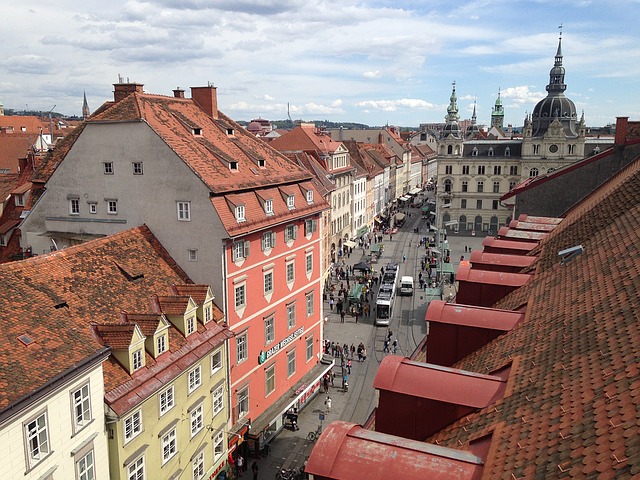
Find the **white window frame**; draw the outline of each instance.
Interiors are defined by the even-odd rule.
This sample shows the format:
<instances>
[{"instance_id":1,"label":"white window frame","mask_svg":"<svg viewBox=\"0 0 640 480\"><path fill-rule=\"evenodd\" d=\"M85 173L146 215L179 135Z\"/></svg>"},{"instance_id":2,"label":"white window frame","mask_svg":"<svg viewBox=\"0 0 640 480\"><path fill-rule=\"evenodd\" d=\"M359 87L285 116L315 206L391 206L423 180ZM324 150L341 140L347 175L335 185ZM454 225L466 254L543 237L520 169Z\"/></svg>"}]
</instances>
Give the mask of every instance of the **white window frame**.
<instances>
[{"instance_id":1,"label":"white window frame","mask_svg":"<svg viewBox=\"0 0 640 480\"><path fill-rule=\"evenodd\" d=\"M242 418L249 413L249 387L247 386L238 391L237 401L237 405L238 419Z\"/></svg>"},{"instance_id":2,"label":"white window frame","mask_svg":"<svg viewBox=\"0 0 640 480\"><path fill-rule=\"evenodd\" d=\"M196 262L198 259L198 250L196 249L188 249L188 260L192 262Z\"/></svg>"},{"instance_id":3,"label":"white window frame","mask_svg":"<svg viewBox=\"0 0 640 480\"><path fill-rule=\"evenodd\" d=\"M250 246L250 242L241 240L239 241L234 241L231 246L232 250L231 255L232 253L232 261L237 261L237 260L246 258L249 256Z\"/></svg>"},{"instance_id":4,"label":"white window frame","mask_svg":"<svg viewBox=\"0 0 640 480\"><path fill-rule=\"evenodd\" d=\"M262 236L261 245L262 251L269 250L275 248L276 240L276 233L274 232L265 232Z\"/></svg>"},{"instance_id":5,"label":"white window frame","mask_svg":"<svg viewBox=\"0 0 640 480\"><path fill-rule=\"evenodd\" d=\"M221 429L215 436L213 440L214 450L214 463L224 454L224 433Z\"/></svg>"},{"instance_id":6,"label":"white window frame","mask_svg":"<svg viewBox=\"0 0 640 480\"><path fill-rule=\"evenodd\" d=\"M214 390L212 398L213 398L213 415L215 416L221 412L224 408L224 384L222 384Z\"/></svg>"},{"instance_id":7,"label":"white window frame","mask_svg":"<svg viewBox=\"0 0 640 480\"><path fill-rule=\"evenodd\" d=\"M311 360L314 356L313 351L313 340L314 340L313 336L310 336L306 338L306 360L307 362Z\"/></svg>"},{"instance_id":8,"label":"white window frame","mask_svg":"<svg viewBox=\"0 0 640 480\"><path fill-rule=\"evenodd\" d=\"M267 397L275 391L276 383L275 366L275 362L265 369L265 397Z\"/></svg>"},{"instance_id":9,"label":"white window frame","mask_svg":"<svg viewBox=\"0 0 640 480\"><path fill-rule=\"evenodd\" d=\"M141 161L137 161L139 162L132 162L132 170L134 175L143 175L143 162Z\"/></svg>"},{"instance_id":10,"label":"white window frame","mask_svg":"<svg viewBox=\"0 0 640 480\"><path fill-rule=\"evenodd\" d=\"M176 429L174 428L162 437L162 443L161 447L162 449L162 462L163 466L166 463L177 454L177 438Z\"/></svg>"},{"instance_id":11,"label":"white window frame","mask_svg":"<svg viewBox=\"0 0 640 480\"><path fill-rule=\"evenodd\" d=\"M267 295L273 293L274 289L274 277L273 270L271 270L264 273L264 294Z\"/></svg>"},{"instance_id":12,"label":"white window frame","mask_svg":"<svg viewBox=\"0 0 640 480\"><path fill-rule=\"evenodd\" d=\"M285 238L285 242L289 242L295 240L297 237L297 225L293 224L291 225L287 225L285 228L285 233L284 231Z\"/></svg>"},{"instance_id":13,"label":"white window frame","mask_svg":"<svg viewBox=\"0 0 640 480\"><path fill-rule=\"evenodd\" d=\"M296 352L295 348L288 352L287 353L287 378L289 378L294 375L295 375L296 371Z\"/></svg>"},{"instance_id":14,"label":"white window frame","mask_svg":"<svg viewBox=\"0 0 640 480\"><path fill-rule=\"evenodd\" d=\"M294 261L290 261L286 263L286 281L287 283L291 283L295 281L295 263Z\"/></svg>"},{"instance_id":15,"label":"white window frame","mask_svg":"<svg viewBox=\"0 0 640 480\"><path fill-rule=\"evenodd\" d=\"M92 449L85 453L81 458L76 461L76 478L79 480L95 480L96 477L95 472L95 457L94 450Z\"/></svg>"},{"instance_id":16,"label":"white window frame","mask_svg":"<svg viewBox=\"0 0 640 480\"><path fill-rule=\"evenodd\" d=\"M295 196L293 195L288 195L287 198L287 206L290 210L295 208Z\"/></svg>"},{"instance_id":17,"label":"white window frame","mask_svg":"<svg viewBox=\"0 0 640 480\"><path fill-rule=\"evenodd\" d=\"M103 173L106 175L113 175L114 173L114 163L112 162L103 162Z\"/></svg>"},{"instance_id":18,"label":"white window frame","mask_svg":"<svg viewBox=\"0 0 640 480\"><path fill-rule=\"evenodd\" d=\"M92 421L91 398L90 385L88 382L71 393L71 398L73 410L73 416L74 432L78 431Z\"/></svg>"},{"instance_id":19,"label":"white window frame","mask_svg":"<svg viewBox=\"0 0 640 480\"><path fill-rule=\"evenodd\" d=\"M287 305L287 319L288 329L291 329L295 327L296 323L296 306L295 302L294 302Z\"/></svg>"},{"instance_id":20,"label":"white window frame","mask_svg":"<svg viewBox=\"0 0 640 480\"><path fill-rule=\"evenodd\" d=\"M245 206L243 205L237 205L235 208L235 215L236 221L241 222L242 222L246 221L245 210Z\"/></svg>"},{"instance_id":21,"label":"white window frame","mask_svg":"<svg viewBox=\"0 0 640 480\"><path fill-rule=\"evenodd\" d=\"M177 217L178 221L191 221L190 208L190 201L176 201L177 213Z\"/></svg>"},{"instance_id":22,"label":"white window frame","mask_svg":"<svg viewBox=\"0 0 640 480\"><path fill-rule=\"evenodd\" d=\"M167 335L163 333L157 337L156 342L157 355L159 355L167 351Z\"/></svg>"},{"instance_id":23,"label":"white window frame","mask_svg":"<svg viewBox=\"0 0 640 480\"><path fill-rule=\"evenodd\" d=\"M308 203L313 203L313 192L312 190L308 190L306 193L306 199Z\"/></svg>"},{"instance_id":24,"label":"white window frame","mask_svg":"<svg viewBox=\"0 0 640 480\"><path fill-rule=\"evenodd\" d=\"M187 318L186 323L186 334L187 336L193 334L197 330L195 317L196 316L192 315Z\"/></svg>"},{"instance_id":25,"label":"white window frame","mask_svg":"<svg viewBox=\"0 0 640 480\"><path fill-rule=\"evenodd\" d=\"M239 364L247 360L248 356L248 336L246 331L236 336L236 363Z\"/></svg>"},{"instance_id":26,"label":"white window frame","mask_svg":"<svg viewBox=\"0 0 640 480\"><path fill-rule=\"evenodd\" d=\"M210 358L211 358L211 375L213 375L220 371L223 367L222 349L219 349L212 354Z\"/></svg>"},{"instance_id":27,"label":"white window frame","mask_svg":"<svg viewBox=\"0 0 640 480\"><path fill-rule=\"evenodd\" d=\"M196 454L192 462L193 480L200 480L204 477L205 473L204 462L204 450L203 450Z\"/></svg>"},{"instance_id":28,"label":"white window frame","mask_svg":"<svg viewBox=\"0 0 640 480\"><path fill-rule=\"evenodd\" d=\"M132 371L136 371L140 369L144 366L143 359L142 349L139 349L132 352Z\"/></svg>"},{"instance_id":29,"label":"white window frame","mask_svg":"<svg viewBox=\"0 0 640 480\"><path fill-rule=\"evenodd\" d=\"M159 410L160 416L162 416L172 409L175 405L175 395L174 384L159 393Z\"/></svg>"},{"instance_id":30,"label":"white window frame","mask_svg":"<svg viewBox=\"0 0 640 480\"><path fill-rule=\"evenodd\" d=\"M117 204L118 201L115 199L108 199L110 200L106 200L107 206L107 214L112 215L117 215L118 211Z\"/></svg>"},{"instance_id":31,"label":"white window frame","mask_svg":"<svg viewBox=\"0 0 640 480\"><path fill-rule=\"evenodd\" d=\"M131 463L127 467L127 480L143 480L146 478L145 471L145 466L144 455L142 455L136 459Z\"/></svg>"},{"instance_id":32,"label":"white window frame","mask_svg":"<svg viewBox=\"0 0 640 480\"><path fill-rule=\"evenodd\" d=\"M311 235L312 234L317 231L317 219L308 219L306 220L305 221L305 236Z\"/></svg>"},{"instance_id":33,"label":"white window frame","mask_svg":"<svg viewBox=\"0 0 640 480\"><path fill-rule=\"evenodd\" d=\"M190 426L191 438L198 434L204 427L204 408L202 403L193 408L190 414Z\"/></svg>"},{"instance_id":34,"label":"white window frame","mask_svg":"<svg viewBox=\"0 0 640 480\"><path fill-rule=\"evenodd\" d=\"M246 306L246 284L242 284L234 287L234 304L236 309L242 308Z\"/></svg>"},{"instance_id":35,"label":"white window frame","mask_svg":"<svg viewBox=\"0 0 640 480\"><path fill-rule=\"evenodd\" d=\"M29 470L38 464L51 453L51 447L49 437L47 412L45 411L23 424L24 438L26 446L27 460L27 465Z\"/></svg>"},{"instance_id":36,"label":"white window frame","mask_svg":"<svg viewBox=\"0 0 640 480\"><path fill-rule=\"evenodd\" d=\"M72 215L79 215L80 213L80 202L79 198L70 198L69 201L69 214Z\"/></svg>"},{"instance_id":37,"label":"white window frame","mask_svg":"<svg viewBox=\"0 0 640 480\"><path fill-rule=\"evenodd\" d=\"M267 199L266 201L265 199L264 207L266 215L272 215L274 214L273 207L273 200L269 199Z\"/></svg>"},{"instance_id":38,"label":"white window frame","mask_svg":"<svg viewBox=\"0 0 640 480\"><path fill-rule=\"evenodd\" d=\"M306 273L309 274L313 272L313 253L311 252L307 254L306 255L305 257Z\"/></svg>"},{"instance_id":39,"label":"white window frame","mask_svg":"<svg viewBox=\"0 0 640 480\"><path fill-rule=\"evenodd\" d=\"M194 368L188 372L188 392L189 394L193 393L196 389L200 387L202 383L202 374L201 365L199 365Z\"/></svg>"},{"instance_id":40,"label":"white window frame","mask_svg":"<svg viewBox=\"0 0 640 480\"><path fill-rule=\"evenodd\" d=\"M275 315L268 315L264 320L265 345L272 343L275 339Z\"/></svg>"},{"instance_id":41,"label":"white window frame","mask_svg":"<svg viewBox=\"0 0 640 480\"><path fill-rule=\"evenodd\" d=\"M212 320L212 309L211 304L206 304L208 305L203 306L204 318L204 323L206 324Z\"/></svg>"},{"instance_id":42,"label":"white window frame","mask_svg":"<svg viewBox=\"0 0 640 480\"><path fill-rule=\"evenodd\" d=\"M307 293L305 296L306 307L306 311L307 317L309 317L313 315L314 311L314 291Z\"/></svg>"},{"instance_id":43,"label":"white window frame","mask_svg":"<svg viewBox=\"0 0 640 480\"><path fill-rule=\"evenodd\" d=\"M92 214L97 214L97 203L95 202L89 202L89 213Z\"/></svg>"},{"instance_id":44,"label":"white window frame","mask_svg":"<svg viewBox=\"0 0 640 480\"><path fill-rule=\"evenodd\" d=\"M143 430L142 415L141 410L138 410L132 414L124 419L123 420L123 432L125 444L140 434ZM129 433L126 431L129 430Z\"/></svg>"}]
</instances>

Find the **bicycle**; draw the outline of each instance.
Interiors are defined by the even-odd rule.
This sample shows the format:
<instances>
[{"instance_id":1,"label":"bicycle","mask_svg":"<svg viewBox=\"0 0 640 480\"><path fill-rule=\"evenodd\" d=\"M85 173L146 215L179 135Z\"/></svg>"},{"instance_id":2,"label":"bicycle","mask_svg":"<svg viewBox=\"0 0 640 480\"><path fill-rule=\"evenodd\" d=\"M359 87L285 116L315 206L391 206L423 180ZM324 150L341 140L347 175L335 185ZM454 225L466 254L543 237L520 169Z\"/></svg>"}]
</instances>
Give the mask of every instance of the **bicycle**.
<instances>
[{"instance_id":1,"label":"bicycle","mask_svg":"<svg viewBox=\"0 0 640 480\"><path fill-rule=\"evenodd\" d=\"M308 436L307 434L307 439L312 442L316 440L322 433L322 424L320 424L315 431L309 432Z\"/></svg>"}]
</instances>

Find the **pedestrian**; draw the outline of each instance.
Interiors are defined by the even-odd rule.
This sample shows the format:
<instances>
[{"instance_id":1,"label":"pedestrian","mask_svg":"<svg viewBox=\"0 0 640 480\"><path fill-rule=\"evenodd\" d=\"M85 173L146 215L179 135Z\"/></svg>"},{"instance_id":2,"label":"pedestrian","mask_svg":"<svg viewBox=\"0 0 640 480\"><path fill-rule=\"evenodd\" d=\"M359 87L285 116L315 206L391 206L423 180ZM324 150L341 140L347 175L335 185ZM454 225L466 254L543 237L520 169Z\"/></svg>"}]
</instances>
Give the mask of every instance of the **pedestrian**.
<instances>
[{"instance_id":1,"label":"pedestrian","mask_svg":"<svg viewBox=\"0 0 640 480\"><path fill-rule=\"evenodd\" d=\"M389 339L385 339L384 341L384 345L383 352L385 353L389 353Z\"/></svg>"},{"instance_id":2,"label":"pedestrian","mask_svg":"<svg viewBox=\"0 0 640 480\"><path fill-rule=\"evenodd\" d=\"M359 313L356 309L354 312L355 323L357 324L358 322Z\"/></svg>"},{"instance_id":3,"label":"pedestrian","mask_svg":"<svg viewBox=\"0 0 640 480\"><path fill-rule=\"evenodd\" d=\"M345 321L345 314L344 310L342 310L340 311L341 323L344 323Z\"/></svg>"},{"instance_id":4,"label":"pedestrian","mask_svg":"<svg viewBox=\"0 0 640 480\"><path fill-rule=\"evenodd\" d=\"M346 373L345 373L342 378L342 388L345 392L347 389L348 381L348 377Z\"/></svg>"},{"instance_id":5,"label":"pedestrian","mask_svg":"<svg viewBox=\"0 0 640 480\"><path fill-rule=\"evenodd\" d=\"M254 461L252 465L253 480L258 480L258 471L259 469L256 461Z\"/></svg>"},{"instance_id":6,"label":"pedestrian","mask_svg":"<svg viewBox=\"0 0 640 480\"><path fill-rule=\"evenodd\" d=\"M333 297L331 297L329 302L330 306L330 310L333 311L334 304L334 300Z\"/></svg>"},{"instance_id":7,"label":"pedestrian","mask_svg":"<svg viewBox=\"0 0 640 480\"><path fill-rule=\"evenodd\" d=\"M403 254L403 264L406 260L406 256L407 255Z\"/></svg>"},{"instance_id":8,"label":"pedestrian","mask_svg":"<svg viewBox=\"0 0 640 480\"><path fill-rule=\"evenodd\" d=\"M398 345L397 339L394 339L392 346L393 344L393 353L395 354L397 353Z\"/></svg>"},{"instance_id":9,"label":"pedestrian","mask_svg":"<svg viewBox=\"0 0 640 480\"><path fill-rule=\"evenodd\" d=\"M326 373L323 379L323 383L324 393L328 393L329 387L329 379Z\"/></svg>"},{"instance_id":10,"label":"pedestrian","mask_svg":"<svg viewBox=\"0 0 640 480\"><path fill-rule=\"evenodd\" d=\"M236 460L236 467L237 475L240 476L241 476L244 471L244 457L243 459L242 455L239 455Z\"/></svg>"},{"instance_id":11,"label":"pedestrian","mask_svg":"<svg viewBox=\"0 0 640 480\"><path fill-rule=\"evenodd\" d=\"M387 332L387 339L390 340L393 335L393 333L389 326Z\"/></svg>"},{"instance_id":12,"label":"pedestrian","mask_svg":"<svg viewBox=\"0 0 640 480\"><path fill-rule=\"evenodd\" d=\"M330 373L330 378L331 386L334 387L335 385L334 386L335 373L333 372Z\"/></svg>"},{"instance_id":13,"label":"pedestrian","mask_svg":"<svg viewBox=\"0 0 640 480\"><path fill-rule=\"evenodd\" d=\"M351 369L352 363L350 358L347 362L347 372L350 376L351 372Z\"/></svg>"},{"instance_id":14,"label":"pedestrian","mask_svg":"<svg viewBox=\"0 0 640 480\"><path fill-rule=\"evenodd\" d=\"M330 412L332 404L332 400L330 396L327 396L326 400L325 401L325 409L327 414Z\"/></svg>"}]
</instances>

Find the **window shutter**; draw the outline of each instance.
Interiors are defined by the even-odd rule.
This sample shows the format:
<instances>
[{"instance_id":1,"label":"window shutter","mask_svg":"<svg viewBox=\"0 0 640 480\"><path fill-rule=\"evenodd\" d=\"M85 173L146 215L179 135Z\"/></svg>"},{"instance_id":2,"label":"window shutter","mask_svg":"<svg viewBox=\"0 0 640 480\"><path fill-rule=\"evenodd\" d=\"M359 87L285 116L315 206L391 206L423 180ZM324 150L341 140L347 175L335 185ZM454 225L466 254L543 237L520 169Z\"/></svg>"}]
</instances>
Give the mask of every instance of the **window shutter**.
<instances>
[{"instance_id":1,"label":"window shutter","mask_svg":"<svg viewBox=\"0 0 640 480\"><path fill-rule=\"evenodd\" d=\"M271 247L274 248L275 248L276 242L276 233L274 232L270 232L271 240Z\"/></svg>"},{"instance_id":2,"label":"window shutter","mask_svg":"<svg viewBox=\"0 0 640 480\"><path fill-rule=\"evenodd\" d=\"M317 219L313 219L312 222L312 232L316 232L317 230Z\"/></svg>"},{"instance_id":3,"label":"window shutter","mask_svg":"<svg viewBox=\"0 0 640 480\"><path fill-rule=\"evenodd\" d=\"M250 246L250 242L249 241L245 241L244 244L244 258L247 258L249 255Z\"/></svg>"},{"instance_id":4,"label":"window shutter","mask_svg":"<svg viewBox=\"0 0 640 480\"><path fill-rule=\"evenodd\" d=\"M236 248L236 244L234 243L232 243L232 248L231 246L232 252L232 261L234 261L234 263L237 259L237 254L236 256L237 251Z\"/></svg>"},{"instance_id":5,"label":"window shutter","mask_svg":"<svg viewBox=\"0 0 640 480\"><path fill-rule=\"evenodd\" d=\"M295 239L297 238L297 234L298 226L296 225L293 226L293 230L292 234L293 232L292 239L296 240Z\"/></svg>"},{"instance_id":6,"label":"window shutter","mask_svg":"<svg viewBox=\"0 0 640 480\"><path fill-rule=\"evenodd\" d=\"M266 248L265 243L267 233L262 236L261 243L261 249L263 252Z\"/></svg>"}]
</instances>

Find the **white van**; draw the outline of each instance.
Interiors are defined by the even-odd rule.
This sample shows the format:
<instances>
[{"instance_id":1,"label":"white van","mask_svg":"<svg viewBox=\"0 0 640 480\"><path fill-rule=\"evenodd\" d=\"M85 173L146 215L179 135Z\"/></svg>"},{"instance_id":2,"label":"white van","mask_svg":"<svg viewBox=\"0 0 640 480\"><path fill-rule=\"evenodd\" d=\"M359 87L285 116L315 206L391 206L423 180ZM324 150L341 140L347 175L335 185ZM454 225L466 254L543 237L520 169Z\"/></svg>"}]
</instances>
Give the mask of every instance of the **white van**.
<instances>
[{"instance_id":1,"label":"white van","mask_svg":"<svg viewBox=\"0 0 640 480\"><path fill-rule=\"evenodd\" d=\"M413 295L414 283L413 277L411 276L403 276L401 277L399 293L401 295L409 295L409 296Z\"/></svg>"}]
</instances>

